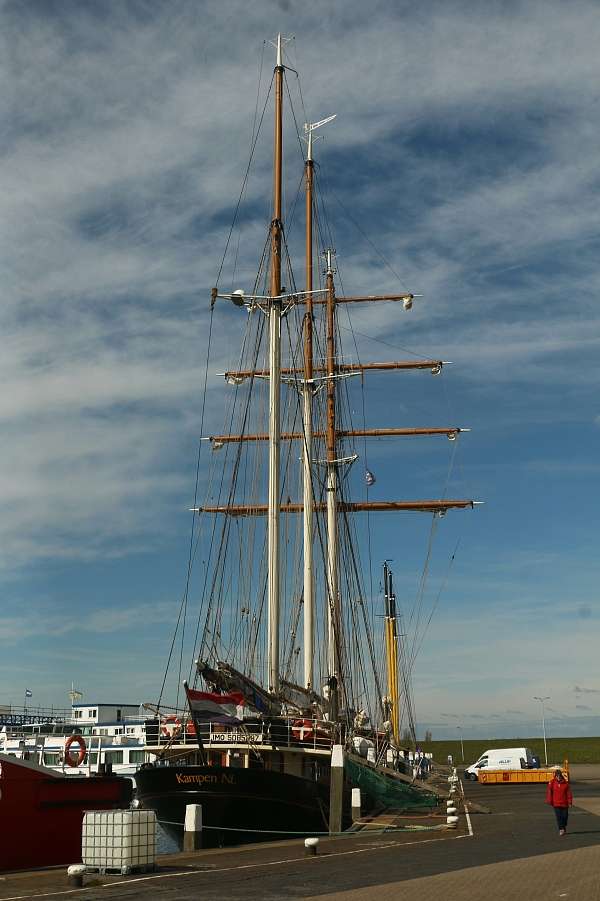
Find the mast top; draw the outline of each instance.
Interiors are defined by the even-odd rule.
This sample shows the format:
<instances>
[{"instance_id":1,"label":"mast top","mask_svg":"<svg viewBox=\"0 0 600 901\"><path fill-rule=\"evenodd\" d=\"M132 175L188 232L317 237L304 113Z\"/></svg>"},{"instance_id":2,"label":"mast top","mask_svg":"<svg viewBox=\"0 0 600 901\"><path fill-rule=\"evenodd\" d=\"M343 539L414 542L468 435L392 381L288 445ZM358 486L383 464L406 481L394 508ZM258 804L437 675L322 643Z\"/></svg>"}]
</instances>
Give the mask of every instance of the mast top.
<instances>
[{"instance_id":1,"label":"mast top","mask_svg":"<svg viewBox=\"0 0 600 901\"><path fill-rule=\"evenodd\" d=\"M288 42L294 38L292 37L285 38L281 33L278 33L276 41L270 41L271 45L275 47L277 52L276 61L276 68L282 69L285 68L283 62L283 47L284 43Z\"/></svg>"},{"instance_id":2,"label":"mast top","mask_svg":"<svg viewBox=\"0 0 600 901\"><path fill-rule=\"evenodd\" d=\"M336 271L333 264L333 259L335 254L335 250L331 249L327 249L322 253L325 259L326 267L326 275L330 276L334 275Z\"/></svg>"},{"instance_id":3,"label":"mast top","mask_svg":"<svg viewBox=\"0 0 600 901\"><path fill-rule=\"evenodd\" d=\"M306 160L308 162L313 160L312 150L313 142L312 132L322 126L330 122L335 119L337 114L334 114L315 123L305 123L304 127L304 131L307 136L306 140L308 146Z\"/></svg>"}]
</instances>

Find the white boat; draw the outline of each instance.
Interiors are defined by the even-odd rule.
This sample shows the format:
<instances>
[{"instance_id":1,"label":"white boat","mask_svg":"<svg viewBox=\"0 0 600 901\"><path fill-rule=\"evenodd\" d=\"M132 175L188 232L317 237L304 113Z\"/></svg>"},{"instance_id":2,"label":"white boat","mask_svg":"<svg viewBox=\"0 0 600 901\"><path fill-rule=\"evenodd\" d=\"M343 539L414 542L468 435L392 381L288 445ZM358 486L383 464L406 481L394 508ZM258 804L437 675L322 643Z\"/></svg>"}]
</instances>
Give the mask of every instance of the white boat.
<instances>
[{"instance_id":1,"label":"white boat","mask_svg":"<svg viewBox=\"0 0 600 901\"><path fill-rule=\"evenodd\" d=\"M141 705L127 704L77 702L68 711L30 710L8 707L0 717L0 752L18 759L27 760L72 777L95 775L110 770L116 775L132 776L141 765L154 757L145 750L146 745L155 739L159 729L158 719L154 716L148 716Z\"/></svg>"}]
</instances>

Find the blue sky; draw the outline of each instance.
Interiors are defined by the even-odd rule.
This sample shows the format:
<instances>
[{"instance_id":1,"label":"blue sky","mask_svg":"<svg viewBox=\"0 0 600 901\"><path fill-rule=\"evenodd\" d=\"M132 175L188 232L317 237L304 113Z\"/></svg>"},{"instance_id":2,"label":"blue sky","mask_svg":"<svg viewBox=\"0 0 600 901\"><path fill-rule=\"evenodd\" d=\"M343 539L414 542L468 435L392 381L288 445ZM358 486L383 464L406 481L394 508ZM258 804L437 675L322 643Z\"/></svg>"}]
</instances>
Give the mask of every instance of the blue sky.
<instances>
[{"instance_id":1,"label":"blue sky","mask_svg":"<svg viewBox=\"0 0 600 901\"><path fill-rule=\"evenodd\" d=\"M288 3L4 3L0 7L2 35L1 239L2 303L0 506L0 703L20 703L27 686L38 703L63 704L72 680L92 699L151 700L156 694L184 581L205 360L208 302L247 159L263 43L280 31L295 35L287 61L301 72L303 98L311 119L337 114L317 152L333 194L353 215L399 276L384 266L370 244L346 220L335 224L338 260L347 294L410 289L424 295L408 316L391 304L353 311L361 359L382 360L418 354L454 361L439 380L418 373L371 380L370 425L462 425L474 430L461 438L449 493L485 500L484 508L448 515L440 525L426 598L429 610L443 587L414 672L417 718L441 737L463 722L466 736L537 728L537 695L548 695L556 730L597 731L600 687L597 671L600 405L598 401L598 187L600 11L595 3L544 3L305 4L302 11ZM442 489L451 449L422 444L370 444L369 465L378 475L372 498L427 496ZM429 524L410 516L375 527L375 561L393 557L398 594L408 611L416 595ZM258 258L264 234L255 217L269 214L270 179L267 161L250 182L241 274ZM231 363L235 317L227 310L213 341L214 373ZM213 378L204 432L220 431L224 387ZM290 169L288 193L295 191L299 172ZM459 545L446 585L449 558ZM269 47L263 72L273 66ZM343 212L334 198L330 214Z\"/></svg>"}]
</instances>

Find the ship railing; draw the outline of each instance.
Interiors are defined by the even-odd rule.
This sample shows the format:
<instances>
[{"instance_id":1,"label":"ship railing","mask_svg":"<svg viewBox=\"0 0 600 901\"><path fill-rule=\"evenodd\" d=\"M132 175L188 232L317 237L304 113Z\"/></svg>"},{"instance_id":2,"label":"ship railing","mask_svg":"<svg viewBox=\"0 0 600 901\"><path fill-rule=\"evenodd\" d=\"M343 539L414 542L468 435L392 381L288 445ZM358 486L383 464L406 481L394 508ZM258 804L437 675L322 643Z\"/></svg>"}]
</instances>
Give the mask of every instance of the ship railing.
<instances>
[{"instance_id":1,"label":"ship railing","mask_svg":"<svg viewBox=\"0 0 600 901\"><path fill-rule=\"evenodd\" d=\"M239 724L226 725L218 723L197 721L195 726L191 719L170 717L158 727L157 741L153 742L147 734L146 738L148 745L197 747L196 725L198 727L203 746L213 748L225 745L248 745L252 747L290 747L308 750L329 750L334 742L330 722L302 716L290 716L271 719L245 719Z\"/></svg>"},{"instance_id":2,"label":"ship railing","mask_svg":"<svg viewBox=\"0 0 600 901\"><path fill-rule=\"evenodd\" d=\"M4 726L9 727L21 727L25 725L32 724L64 722L72 711L61 708L49 707L40 707L16 706L11 704L5 705L0 705L0 728Z\"/></svg>"}]
</instances>

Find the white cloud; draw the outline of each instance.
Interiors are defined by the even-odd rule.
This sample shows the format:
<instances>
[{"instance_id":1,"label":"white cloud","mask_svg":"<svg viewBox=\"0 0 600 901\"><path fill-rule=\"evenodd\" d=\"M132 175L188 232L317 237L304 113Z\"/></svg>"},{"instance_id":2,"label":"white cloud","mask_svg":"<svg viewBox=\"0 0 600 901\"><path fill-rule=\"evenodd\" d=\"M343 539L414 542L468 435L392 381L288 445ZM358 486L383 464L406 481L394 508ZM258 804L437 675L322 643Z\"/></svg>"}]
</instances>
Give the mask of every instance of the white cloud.
<instances>
[{"instance_id":1,"label":"white cloud","mask_svg":"<svg viewBox=\"0 0 600 901\"><path fill-rule=\"evenodd\" d=\"M288 47L290 63L301 70L308 118L338 113L318 151L324 179L409 287L426 294L408 316L387 304L352 313L357 330L418 353L452 359L466 397L482 414L478 432L526 423L589 422L597 392L588 362L598 358L596 151L599 17L594 3L529 3L503 8L427 5L397 12L387 4L309 4L301 10L267 2L249 6L236 1L224 7L190 3L109 6L106 15L77 3L48 12L43 5L3 4L1 26L8 50L0 61L4 89L0 101L5 130L0 148L2 302L0 531L5 578L41 559L78 560L140 552L158 546L174 511L185 511L191 495L206 351L209 289L215 280L249 150L261 42L278 26L298 36ZM249 285L269 221L270 169L268 153L249 180L234 286ZM393 289L398 283L370 245L343 224L336 237L342 283L348 293ZM238 323L221 307L216 310L211 375L235 362ZM538 473L595 474L591 457L556 461L540 453L522 465ZM290 206L296 193L301 162L293 132L285 132L290 166L285 191ZM220 385L209 394L205 432L220 431L225 392ZM499 569L486 571L490 591L518 588L519 579ZM368 358L394 357L395 351L358 336L359 353ZM393 411L398 416L427 415L407 391ZM503 462L478 460L479 474L491 483ZM228 285L239 245L234 240L222 277ZM287 75L301 125L301 108L294 74ZM263 73L264 89L274 60L267 45ZM343 220L342 210L330 195L330 214ZM349 356L357 354L348 333L343 346ZM270 110L264 128L265 145L271 140ZM561 563L550 553L539 569ZM514 566L524 563L513 549Z\"/></svg>"}]
</instances>

